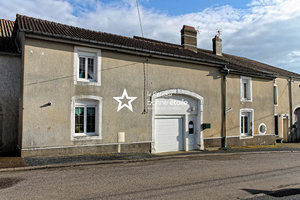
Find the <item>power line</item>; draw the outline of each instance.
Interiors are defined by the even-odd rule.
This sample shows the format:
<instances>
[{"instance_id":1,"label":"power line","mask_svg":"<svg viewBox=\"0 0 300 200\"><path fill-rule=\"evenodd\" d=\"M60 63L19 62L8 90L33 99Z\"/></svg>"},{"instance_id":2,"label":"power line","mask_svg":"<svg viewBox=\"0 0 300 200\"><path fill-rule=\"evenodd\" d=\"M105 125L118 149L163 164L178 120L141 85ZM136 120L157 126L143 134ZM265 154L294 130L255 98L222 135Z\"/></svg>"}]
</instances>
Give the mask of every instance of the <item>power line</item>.
<instances>
[{"instance_id":1,"label":"power line","mask_svg":"<svg viewBox=\"0 0 300 200\"><path fill-rule=\"evenodd\" d=\"M139 21L141 32L143 38L144 36L143 31L141 18L140 14L139 3L138 5L138 0L136 0L136 4L138 13Z\"/></svg>"}]
</instances>

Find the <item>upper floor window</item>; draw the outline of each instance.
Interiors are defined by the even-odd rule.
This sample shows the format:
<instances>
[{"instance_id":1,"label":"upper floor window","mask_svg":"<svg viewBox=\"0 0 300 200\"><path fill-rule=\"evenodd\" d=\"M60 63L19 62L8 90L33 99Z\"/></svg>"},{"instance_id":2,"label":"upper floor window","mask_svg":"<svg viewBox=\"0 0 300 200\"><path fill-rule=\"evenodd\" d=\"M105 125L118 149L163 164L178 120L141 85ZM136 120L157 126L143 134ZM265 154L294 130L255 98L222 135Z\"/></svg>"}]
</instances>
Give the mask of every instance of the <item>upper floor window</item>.
<instances>
[{"instance_id":1,"label":"upper floor window","mask_svg":"<svg viewBox=\"0 0 300 200\"><path fill-rule=\"evenodd\" d=\"M86 56L80 55L79 58L79 69L78 78L80 79L92 81L95 81L96 76L95 75L95 57L92 56L94 55Z\"/></svg>"},{"instance_id":2,"label":"upper floor window","mask_svg":"<svg viewBox=\"0 0 300 200\"><path fill-rule=\"evenodd\" d=\"M278 104L278 90L277 85L274 85L273 87L273 91L274 105L277 106Z\"/></svg>"},{"instance_id":3,"label":"upper floor window","mask_svg":"<svg viewBox=\"0 0 300 200\"><path fill-rule=\"evenodd\" d=\"M251 102L252 100L252 81L250 77L247 77L241 76L240 83L240 95L241 101Z\"/></svg>"},{"instance_id":4,"label":"upper floor window","mask_svg":"<svg viewBox=\"0 0 300 200\"><path fill-rule=\"evenodd\" d=\"M101 51L96 49L87 48L79 47L75 47L74 58L74 83L76 84L89 85L101 85Z\"/></svg>"}]
</instances>

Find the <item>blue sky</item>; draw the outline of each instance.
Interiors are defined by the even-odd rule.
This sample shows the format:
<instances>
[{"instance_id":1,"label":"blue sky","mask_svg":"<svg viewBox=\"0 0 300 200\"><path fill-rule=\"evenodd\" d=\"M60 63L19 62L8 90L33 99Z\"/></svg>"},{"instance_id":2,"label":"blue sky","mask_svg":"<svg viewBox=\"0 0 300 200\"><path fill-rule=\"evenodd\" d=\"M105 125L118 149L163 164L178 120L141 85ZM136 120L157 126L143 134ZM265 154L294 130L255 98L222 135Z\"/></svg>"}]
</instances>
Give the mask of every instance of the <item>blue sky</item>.
<instances>
[{"instance_id":1,"label":"blue sky","mask_svg":"<svg viewBox=\"0 0 300 200\"><path fill-rule=\"evenodd\" d=\"M169 15L173 16L191 13L194 12L198 12L210 7L217 7L226 5L230 5L235 8L239 8L242 9L247 8L247 5L252 1L250 0L139 0L139 4L144 7L148 9L152 9L158 12L165 13ZM125 1L119 0L102 0L101 2L105 3L106 4L119 4Z\"/></svg>"},{"instance_id":2,"label":"blue sky","mask_svg":"<svg viewBox=\"0 0 300 200\"><path fill-rule=\"evenodd\" d=\"M139 0L140 4L145 7L149 9L153 9L160 12L165 13L166 13L173 16L185 14L196 12L200 12L207 8L219 7L222 6L226 5L230 5L235 8L245 9L247 6L251 1L249 0Z\"/></svg>"},{"instance_id":3,"label":"blue sky","mask_svg":"<svg viewBox=\"0 0 300 200\"><path fill-rule=\"evenodd\" d=\"M300 4L299 0L139 0L144 36L153 39L180 44L180 30L184 24L196 27L199 31L198 38L198 48L212 49L211 39L215 36L217 28L222 30L223 48L224 52L256 60L292 71L300 73L300 35L298 30L300 30ZM15 20L16 13L76 26L131 37L135 35L141 35L136 6L136 0L49 0L45 1L37 0L10 0L8 1L2 1L0 5L0 18Z\"/></svg>"}]
</instances>

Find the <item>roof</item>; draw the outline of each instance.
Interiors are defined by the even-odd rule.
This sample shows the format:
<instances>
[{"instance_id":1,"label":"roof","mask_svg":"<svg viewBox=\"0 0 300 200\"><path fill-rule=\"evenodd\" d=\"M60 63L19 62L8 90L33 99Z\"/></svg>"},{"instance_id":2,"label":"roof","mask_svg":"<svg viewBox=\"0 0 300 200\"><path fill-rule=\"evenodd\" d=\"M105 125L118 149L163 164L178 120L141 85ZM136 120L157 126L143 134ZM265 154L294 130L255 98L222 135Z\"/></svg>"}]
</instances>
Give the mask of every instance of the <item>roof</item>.
<instances>
[{"instance_id":1,"label":"roof","mask_svg":"<svg viewBox=\"0 0 300 200\"><path fill-rule=\"evenodd\" d=\"M286 76L300 77L300 74L295 73L279 68L266 64L253 60L246 58L223 53L222 56L215 55L212 51L198 48L198 53L206 54L209 58L206 59L211 59L220 62L226 63L227 67L232 71L248 73L259 75L262 74L273 76L271 75L277 76L281 75ZM181 47L180 45L176 44L168 43L151 39L141 37L137 36L134 36L135 39L139 39L141 40L153 42L175 47Z\"/></svg>"},{"instance_id":2,"label":"roof","mask_svg":"<svg viewBox=\"0 0 300 200\"><path fill-rule=\"evenodd\" d=\"M267 73L272 74L277 77L279 76L298 77L300 78L300 74L295 73L270 65L253 60L246 58L223 53L222 56L215 55L212 51L202 50L204 49L198 49L198 51L200 51L204 52L213 57L216 59L218 59L228 63L227 66L230 69L237 72L247 72L251 73L252 72L263 73Z\"/></svg>"},{"instance_id":3,"label":"roof","mask_svg":"<svg viewBox=\"0 0 300 200\"><path fill-rule=\"evenodd\" d=\"M167 56L175 56L187 59L219 64L226 64L231 71L239 73L244 73L258 76L262 76L272 78L279 76L292 76L300 78L300 74L291 72L269 65L245 58L227 54L223 54L223 56L216 56L212 51L201 49L196 52L183 48L181 45L173 44L155 40L134 36L133 38L121 36L103 32L99 32L81 28L58 23L17 14L16 21L17 28L21 31L28 33L57 38L62 39L92 43L114 47L123 48L138 51L147 52L151 54L157 54Z\"/></svg>"},{"instance_id":4,"label":"roof","mask_svg":"<svg viewBox=\"0 0 300 200\"><path fill-rule=\"evenodd\" d=\"M16 22L12 21L3 19L0 19L0 52L11 53L18 53L18 52L14 39L12 32L13 34L14 23Z\"/></svg>"},{"instance_id":5,"label":"roof","mask_svg":"<svg viewBox=\"0 0 300 200\"><path fill-rule=\"evenodd\" d=\"M34 18L21 15L17 15L16 22L20 31L22 31L33 34L37 34L50 37L54 37L62 39L67 39L76 41L91 42L97 42L114 47L119 47L137 50L144 50L150 53L156 53L168 55L175 55L197 59L200 60L211 61L207 60L208 56L204 54L198 54L192 51L187 50L180 46L173 47L166 45L162 43L156 43L117 35L103 32L99 32L81 28L62 24L45 20L39 19Z\"/></svg>"}]
</instances>

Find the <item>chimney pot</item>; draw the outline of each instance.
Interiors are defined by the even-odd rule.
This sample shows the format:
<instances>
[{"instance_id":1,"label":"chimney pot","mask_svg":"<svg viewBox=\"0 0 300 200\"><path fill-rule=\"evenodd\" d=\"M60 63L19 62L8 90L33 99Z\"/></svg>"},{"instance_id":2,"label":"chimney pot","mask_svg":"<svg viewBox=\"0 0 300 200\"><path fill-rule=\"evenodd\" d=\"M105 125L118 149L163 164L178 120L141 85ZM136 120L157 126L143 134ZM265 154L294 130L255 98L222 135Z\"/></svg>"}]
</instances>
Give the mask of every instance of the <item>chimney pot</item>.
<instances>
[{"instance_id":1,"label":"chimney pot","mask_svg":"<svg viewBox=\"0 0 300 200\"><path fill-rule=\"evenodd\" d=\"M185 50L186 49L196 52L197 52L197 32L194 27L188 26L186 25L185 24L181 30L181 44Z\"/></svg>"},{"instance_id":2,"label":"chimney pot","mask_svg":"<svg viewBox=\"0 0 300 200\"><path fill-rule=\"evenodd\" d=\"M222 56L222 40L223 39L219 38L220 37L216 35L212 40L213 46L213 52L215 55Z\"/></svg>"}]
</instances>

